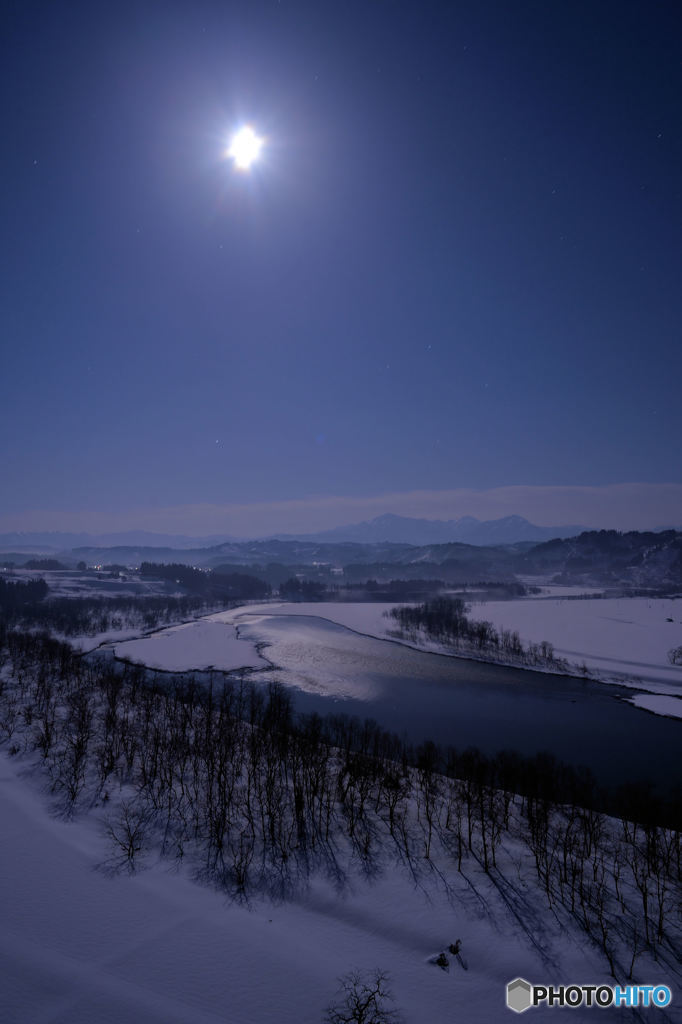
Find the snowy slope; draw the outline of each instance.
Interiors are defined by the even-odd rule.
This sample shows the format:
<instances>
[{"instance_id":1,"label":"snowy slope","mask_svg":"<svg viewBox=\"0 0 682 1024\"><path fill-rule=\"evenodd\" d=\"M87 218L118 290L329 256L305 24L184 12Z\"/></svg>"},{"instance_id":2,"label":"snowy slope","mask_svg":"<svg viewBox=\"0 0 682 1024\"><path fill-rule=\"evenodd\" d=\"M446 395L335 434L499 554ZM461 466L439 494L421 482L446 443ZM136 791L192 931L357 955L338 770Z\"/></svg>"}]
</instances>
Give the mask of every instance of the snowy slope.
<instances>
[{"instance_id":1,"label":"snowy slope","mask_svg":"<svg viewBox=\"0 0 682 1024\"><path fill-rule=\"evenodd\" d=\"M536 908L517 918L516 905L525 883L497 888L471 861L462 877L444 864L452 889L449 899L434 872L415 883L409 874L388 864L380 878L355 880L350 890L339 895L328 882L319 881L295 903L274 905L259 901L243 907L195 884L163 862L135 875L110 876L98 868L108 855L98 822L102 810L70 825L51 816L34 780L20 776L21 762L0 753L0 875L3 881L3 912L0 921L2 1021L9 1024L318 1024L336 989L338 977L352 969L385 968L406 1024L445 1024L452 1021L485 1024L511 1018L504 1006L505 982L519 975L539 983L544 979L608 983L608 971L600 954L577 930L557 921L535 893ZM427 962L431 957L459 937L467 971L454 961L447 973ZM662 969L650 964L646 981L669 981ZM555 1021L554 1011L537 1009L532 1020ZM665 1014L655 1011L656 1021L681 1019L673 1007ZM589 1011L575 1011L570 1020L593 1020ZM633 1019L612 1009L609 1021ZM512 845L510 859L522 856Z\"/></svg>"}]
</instances>

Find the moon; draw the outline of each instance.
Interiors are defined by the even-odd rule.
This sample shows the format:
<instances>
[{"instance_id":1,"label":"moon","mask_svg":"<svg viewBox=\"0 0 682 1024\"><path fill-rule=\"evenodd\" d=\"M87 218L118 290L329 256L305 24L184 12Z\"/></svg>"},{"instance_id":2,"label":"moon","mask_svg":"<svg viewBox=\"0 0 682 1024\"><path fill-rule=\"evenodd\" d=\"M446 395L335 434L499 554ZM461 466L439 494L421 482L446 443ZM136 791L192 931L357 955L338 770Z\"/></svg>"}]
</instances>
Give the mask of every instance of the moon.
<instances>
[{"instance_id":1,"label":"moon","mask_svg":"<svg viewBox=\"0 0 682 1024\"><path fill-rule=\"evenodd\" d=\"M258 160L265 140L257 135L251 126L246 126L241 128L232 136L227 154L233 161L236 168L244 171L249 170L253 163Z\"/></svg>"}]
</instances>

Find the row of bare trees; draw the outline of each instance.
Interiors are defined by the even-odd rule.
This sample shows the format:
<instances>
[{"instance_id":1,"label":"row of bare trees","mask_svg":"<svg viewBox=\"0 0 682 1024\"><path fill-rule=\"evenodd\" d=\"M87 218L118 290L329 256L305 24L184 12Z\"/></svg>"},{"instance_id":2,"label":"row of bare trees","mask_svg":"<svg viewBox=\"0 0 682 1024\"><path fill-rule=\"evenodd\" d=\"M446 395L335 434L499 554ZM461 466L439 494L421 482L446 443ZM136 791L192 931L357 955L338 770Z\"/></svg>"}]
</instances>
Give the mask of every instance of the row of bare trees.
<instances>
[{"instance_id":1,"label":"row of bare trees","mask_svg":"<svg viewBox=\"0 0 682 1024\"><path fill-rule=\"evenodd\" d=\"M479 654L490 654L522 664L567 670L569 664L563 659L557 658L552 644L546 642L523 644L517 631L498 629L489 621L469 619L468 615L469 607L462 598L437 597L417 605L403 605L392 609L385 614L396 621L399 635L417 638L420 633L427 638L463 651Z\"/></svg>"},{"instance_id":2,"label":"row of bare trees","mask_svg":"<svg viewBox=\"0 0 682 1024\"><path fill-rule=\"evenodd\" d=\"M0 588L0 630L4 628L46 630L67 637L90 636L115 630L134 629L149 631L169 624L206 614L215 609L232 607L237 603L233 598L215 594L127 596L105 597L50 597L47 586L42 579L26 585L16 582L4 584L4 591ZM35 588L33 593L28 593L27 587ZM38 594L38 584L44 585Z\"/></svg>"},{"instance_id":3,"label":"row of bare trees","mask_svg":"<svg viewBox=\"0 0 682 1024\"><path fill-rule=\"evenodd\" d=\"M604 952L616 977L632 977L637 958L645 949L670 966L680 958L682 873L679 822L672 804L657 807L646 793L621 793L620 816L607 816L598 807L599 795L589 773L573 771L546 754L530 759L506 752L490 759L476 750L443 750L428 742L413 749L369 720L364 722L341 715L295 717L289 695L274 683L266 689L217 677L208 687L187 676L156 678L139 667L77 656L69 646L46 635L0 631L0 741L13 753L31 755L39 761L64 814L105 807L112 863L133 868L147 850L188 862L199 876L240 897L259 889L283 896L318 871L327 872L340 883L357 867L371 875L390 859L399 861L416 877L446 856L461 873L476 865L497 885L504 886L520 868L509 851L524 848L551 909L571 915Z\"/></svg>"}]
</instances>

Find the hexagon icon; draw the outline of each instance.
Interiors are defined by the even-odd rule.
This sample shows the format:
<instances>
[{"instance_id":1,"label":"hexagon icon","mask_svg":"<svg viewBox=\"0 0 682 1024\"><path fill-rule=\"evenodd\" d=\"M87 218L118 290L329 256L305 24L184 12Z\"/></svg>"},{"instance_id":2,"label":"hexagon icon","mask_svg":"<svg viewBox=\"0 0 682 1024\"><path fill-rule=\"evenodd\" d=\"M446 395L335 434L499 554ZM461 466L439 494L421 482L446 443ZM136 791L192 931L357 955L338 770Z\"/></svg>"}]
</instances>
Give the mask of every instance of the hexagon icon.
<instances>
[{"instance_id":1,"label":"hexagon icon","mask_svg":"<svg viewBox=\"0 0 682 1024\"><path fill-rule=\"evenodd\" d=\"M518 1013L525 1012L532 1004L532 986L524 979L518 978L507 984L507 991L506 1000L508 1008Z\"/></svg>"}]
</instances>

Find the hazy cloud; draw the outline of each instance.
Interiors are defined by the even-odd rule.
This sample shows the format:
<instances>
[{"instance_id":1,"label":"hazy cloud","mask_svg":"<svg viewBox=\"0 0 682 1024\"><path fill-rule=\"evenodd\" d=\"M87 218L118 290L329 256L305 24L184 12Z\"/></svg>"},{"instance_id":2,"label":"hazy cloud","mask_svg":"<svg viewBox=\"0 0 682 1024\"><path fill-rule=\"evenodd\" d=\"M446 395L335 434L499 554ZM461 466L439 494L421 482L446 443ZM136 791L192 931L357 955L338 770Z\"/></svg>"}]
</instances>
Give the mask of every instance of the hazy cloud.
<instances>
[{"instance_id":1,"label":"hazy cloud","mask_svg":"<svg viewBox=\"0 0 682 1024\"><path fill-rule=\"evenodd\" d=\"M22 515L0 516L0 531L67 530L97 532L135 529L196 535L224 533L247 537L286 532L299 533L316 531L370 518L388 512L405 516L438 519L455 519L467 514L480 519L493 519L512 514L520 515L539 525L581 524L593 528L643 529L682 525L682 484L627 483L607 486L512 486L483 490L461 489L391 493L368 496L313 496L303 499L248 503L213 504L203 503L164 507L144 507L118 512L31 510Z\"/></svg>"}]
</instances>

